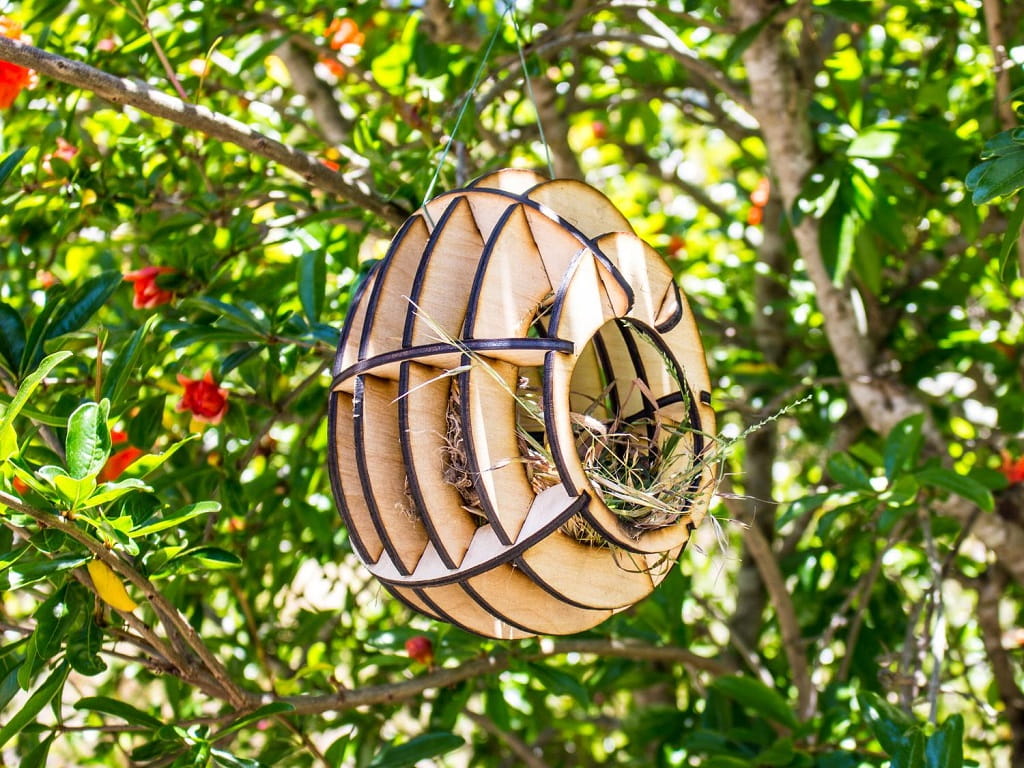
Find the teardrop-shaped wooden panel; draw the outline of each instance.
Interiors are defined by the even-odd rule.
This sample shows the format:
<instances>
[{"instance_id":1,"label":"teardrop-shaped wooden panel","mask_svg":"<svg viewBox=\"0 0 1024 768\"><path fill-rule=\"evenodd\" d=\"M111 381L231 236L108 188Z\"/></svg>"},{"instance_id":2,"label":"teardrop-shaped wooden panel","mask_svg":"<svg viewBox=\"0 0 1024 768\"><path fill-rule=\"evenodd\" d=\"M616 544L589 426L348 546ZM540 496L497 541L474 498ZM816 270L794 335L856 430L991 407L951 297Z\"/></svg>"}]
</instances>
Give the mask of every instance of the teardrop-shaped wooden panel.
<instances>
[{"instance_id":1,"label":"teardrop-shaped wooden panel","mask_svg":"<svg viewBox=\"0 0 1024 768\"><path fill-rule=\"evenodd\" d=\"M423 599L429 601L435 611L449 622L476 634L498 639L509 640L522 639L536 634L513 626L491 614L459 584L452 584L416 590Z\"/></svg>"},{"instance_id":2,"label":"teardrop-shaped wooden panel","mask_svg":"<svg viewBox=\"0 0 1024 768\"><path fill-rule=\"evenodd\" d=\"M415 568L429 540L423 525L418 518L413 499L406 491L406 471L401 449L397 398L399 391L398 382L368 375L359 377L354 400L355 458L370 515L386 551L400 572L409 573Z\"/></svg>"},{"instance_id":3,"label":"teardrop-shaped wooden panel","mask_svg":"<svg viewBox=\"0 0 1024 768\"><path fill-rule=\"evenodd\" d=\"M539 305L553 290L527 219L527 209L521 205L509 206L498 223L485 247L477 269L465 329L467 338L492 338L525 337Z\"/></svg>"},{"instance_id":4,"label":"teardrop-shaped wooden panel","mask_svg":"<svg viewBox=\"0 0 1024 768\"><path fill-rule=\"evenodd\" d=\"M330 420L333 426L332 477L337 504L354 550L365 565L376 562L383 551L383 545L372 520L363 490L355 458L354 412L352 395L339 392L331 395L330 410Z\"/></svg>"},{"instance_id":5,"label":"teardrop-shaped wooden panel","mask_svg":"<svg viewBox=\"0 0 1024 768\"><path fill-rule=\"evenodd\" d=\"M373 291L374 286L381 272L379 263L367 277L366 281L353 298L342 333L339 345L340 353L336 358L333 371L335 375L357 362L359 349L365 324L367 308L369 304L369 298ZM345 391L351 393L355 383L350 381Z\"/></svg>"},{"instance_id":6,"label":"teardrop-shaped wooden panel","mask_svg":"<svg viewBox=\"0 0 1024 768\"><path fill-rule=\"evenodd\" d=\"M619 609L633 604L646 597L655 586L648 572L649 566L643 555L631 553L605 546L592 546L576 541L559 532L537 543L520 557L520 567L537 583L576 606L597 609Z\"/></svg>"},{"instance_id":7,"label":"teardrop-shaped wooden panel","mask_svg":"<svg viewBox=\"0 0 1024 768\"><path fill-rule=\"evenodd\" d=\"M536 634L566 635L584 631L609 618L613 612L609 610L590 610L573 606L533 581L523 572L510 564L467 580L465 590L490 613L523 630Z\"/></svg>"},{"instance_id":8,"label":"teardrop-shaped wooden panel","mask_svg":"<svg viewBox=\"0 0 1024 768\"><path fill-rule=\"evenodd\" d=\"M407 315L413 311L409 301L420 260L429 239L426 223L422 217L413 217L393 242L384 262L379 269L379 275L368 298L365 317L370 321L364 325L360 339L358 359L361 360L401 348Z\"/></svg>"},{"instance_id":9,"label":"teardrop-shaped wooden panel","mask_svg":"<svg viewBox=\"0 0 1024 768\"><path fill-rule=\"evenodd\" d=\"M633 233L633 229L629 221L606 196L594 188L582 182L568 179L560 179L539 184L528 191L529 199L545 205L589 238L595 238L606 233L618 231Z\"/></svg>"},{"instance_id":10,"label":"teardrop-shaped wooden panel","mask_svg":"<svg viewBox=\"0 0 1024 768\"><path fill-rule=\"evenodd\" d=\"M448 568L460 565L478 526L470 514L462 509L463 501L456 488L444 479L449 466L446 457L452 447L449 436L449 405L452 377L447 371L414 363L406 363L406 369L400 378L399 423L404 460L409 479L410 492L423 512L422 520L429 539Z\"/></svg>"},{"instance_id":11,"label":"teardrop-shaped wooden panel","mask_svg":"<svg viewBox=\"0 0 1024 768\"><path fill-rule=\"evenodd\" d=\"M526 194L531 189L547 181L547 178L534 171L526 169L510 169L506 168L482 176L469 183L468 188L477 190L487 188L495 189L518 195Z\"/></svg>"},{"instance_id":12,"label":"teardrop-shaped wooden panel","mask_svg":"<svg viewBox=\"0 0 1024 768\"><path fill-rule=\"evenodd\" d=\"M404 344L414 346L460 339L474 277L484 243L467 198L459 197L451 204L438 222L420 262L415 285L402 296L411 298L414 305L414 315L404 337Z\"/></svg>"},{"instance_id":13,"label":"teardrop-shaped wooden panel","mask_svg":"<svg viewBox=\"0 0 1024 768\"><path fill-rule=\"evenodd\" d=\"M485 514L503 543L508 544L516 540L535 499L521 454L516 425L518 373L518 367L492 360L474 363L469 371L460 374L462 427L468 467Z\"/></svg>"}]
</instances>

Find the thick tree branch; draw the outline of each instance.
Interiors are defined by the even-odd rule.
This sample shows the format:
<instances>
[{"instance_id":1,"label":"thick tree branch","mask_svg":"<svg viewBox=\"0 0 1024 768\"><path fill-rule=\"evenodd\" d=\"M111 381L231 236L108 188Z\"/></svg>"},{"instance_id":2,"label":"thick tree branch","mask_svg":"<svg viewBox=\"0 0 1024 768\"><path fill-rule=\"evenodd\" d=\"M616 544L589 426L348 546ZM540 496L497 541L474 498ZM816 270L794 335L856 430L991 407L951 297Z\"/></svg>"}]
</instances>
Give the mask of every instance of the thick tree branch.
<instances>
[{"instance_id":1,"label":"thick tree branch","mask_svg":"<svg viewBox=\"0 0 1024 768\"><path fill-rule=\"evenodd\" d=\"M166 119L219 140L231 142L255 154L271 160L297 173L310 184L340 197L380 217L392 225L400 225L410 213L379 197L364 182L347 180L343 175L330 170L313 155L293 148L260 133L249 126L201 106L189 104L141 82L111 75L89 66L5 37L0 37L0 59L33 69L40 74L91 92L112 103L130 105L148 114Z\"/></svg>"}]
</instances>

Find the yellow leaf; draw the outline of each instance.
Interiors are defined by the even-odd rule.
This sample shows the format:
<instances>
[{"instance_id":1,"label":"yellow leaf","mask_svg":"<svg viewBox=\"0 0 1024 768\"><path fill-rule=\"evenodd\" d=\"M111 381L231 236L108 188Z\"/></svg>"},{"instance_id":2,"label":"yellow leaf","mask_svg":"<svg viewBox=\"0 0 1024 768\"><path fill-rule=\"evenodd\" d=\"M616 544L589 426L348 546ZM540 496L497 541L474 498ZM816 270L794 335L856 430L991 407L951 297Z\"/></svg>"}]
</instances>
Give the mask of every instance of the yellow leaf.
<instances>
[{"instance_id":1,"label":"yellow leaf","mask_svg":"<svg viewBox=\"0 0 1024 768\"><path fill-rule=\"evenodd\" d=\"M94 559L87 564L87 568L94 585L96 592L101 599L114 608L123 611L131 611L138 607L128 594L122 582L109 566L100 560Z\"/></svg>"}]
</instances>

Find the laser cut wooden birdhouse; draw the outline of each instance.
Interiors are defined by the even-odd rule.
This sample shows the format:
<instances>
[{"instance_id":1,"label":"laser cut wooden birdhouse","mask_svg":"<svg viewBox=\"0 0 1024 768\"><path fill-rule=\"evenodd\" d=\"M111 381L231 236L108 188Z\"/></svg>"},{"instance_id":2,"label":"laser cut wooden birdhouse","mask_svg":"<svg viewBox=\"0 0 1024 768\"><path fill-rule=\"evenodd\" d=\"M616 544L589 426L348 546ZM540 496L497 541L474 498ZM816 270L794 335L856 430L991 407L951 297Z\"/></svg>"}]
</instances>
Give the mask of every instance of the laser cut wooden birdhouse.
<instances>
[{"instance_id":1,"label":"laser cut wooden birdhouse","mask_svg":"<svg viewBox=\"0 0 1024 768\"><path fill-rule=\"evenodd\" d=\"M331 472L335 497L356 554L393 595L421 613L487 636L508 639L583 631L645 598L667 574L707 508L715 473L707 458L715 429L707 367L696 324L668 266L605 196L582 182L544 179L531 171L503 170L433 199L407 221L353 300L341 337L330 398Z\"/></svg>"}]
</instances>

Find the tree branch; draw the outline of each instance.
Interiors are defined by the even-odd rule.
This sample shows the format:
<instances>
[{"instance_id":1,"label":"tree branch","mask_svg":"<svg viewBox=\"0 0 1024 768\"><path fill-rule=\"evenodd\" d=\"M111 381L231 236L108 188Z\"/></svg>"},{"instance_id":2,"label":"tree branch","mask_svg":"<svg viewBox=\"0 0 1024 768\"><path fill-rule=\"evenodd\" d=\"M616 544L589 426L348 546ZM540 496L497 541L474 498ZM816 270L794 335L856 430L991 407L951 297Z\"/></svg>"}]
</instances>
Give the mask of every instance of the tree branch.
<instances>
[{"instance_id":1,"label":"tree branch","mask_svg":"<svg viewBox=\"0 0 1024 768\"><path fill-rule=\"evenodd\" d=\"M130 105L144 112L201 132L215 139L231 142L255 154L271 160L297 173L311 185L332 193L380 217L392 225L400 225L408 216L409 212L379 197L364 182L347 180L344 175L330 170L313 155L290 147L267 136L242 123L202 106L189 104L141 82L108 74L92 67L5 37L0 37L0 59L33 69L41 74L91 92L112 103Z\"/></svg>"}]
</instances>

